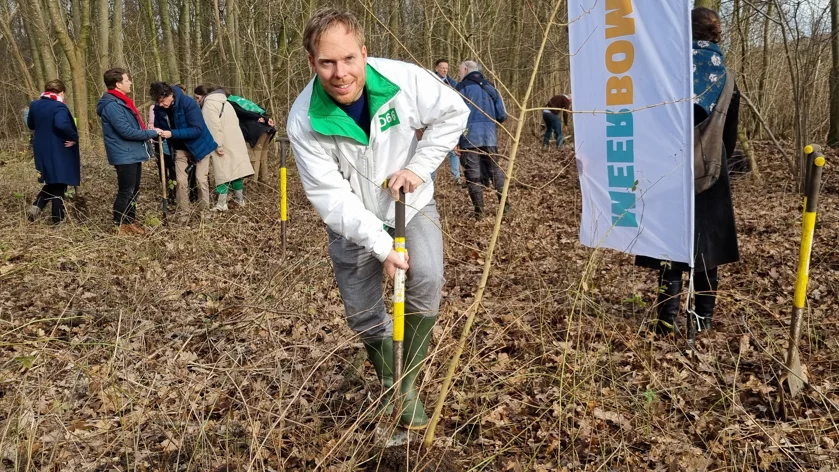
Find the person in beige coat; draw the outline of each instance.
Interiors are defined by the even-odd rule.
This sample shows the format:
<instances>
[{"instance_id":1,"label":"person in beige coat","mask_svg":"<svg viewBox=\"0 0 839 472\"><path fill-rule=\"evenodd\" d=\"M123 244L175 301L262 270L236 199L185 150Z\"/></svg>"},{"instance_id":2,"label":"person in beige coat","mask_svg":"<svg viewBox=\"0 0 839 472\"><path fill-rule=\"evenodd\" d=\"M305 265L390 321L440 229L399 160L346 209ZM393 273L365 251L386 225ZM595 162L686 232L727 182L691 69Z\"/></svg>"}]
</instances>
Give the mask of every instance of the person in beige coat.
<instances>
[{"instance_id":1,"label":"person in beige coat","mask_svg":"<svg viewBox=\"0 0 839 472\"><path fill-rule=\"evenodd\" d=\"M213 171L215 179L218 199L213 211L227 211L228 193L232 187L234 194L233 201L240 206L244 206L243 186L243 179L254 174L253 168L250 161L247 146L241 131L238 118L233 108L227 101L227 94L223 88L206 85L200 85L194 90L194 94L202 109L202 114L214 140L218 143L218 149L211 154Z\"/></svg>"}]
</instances>

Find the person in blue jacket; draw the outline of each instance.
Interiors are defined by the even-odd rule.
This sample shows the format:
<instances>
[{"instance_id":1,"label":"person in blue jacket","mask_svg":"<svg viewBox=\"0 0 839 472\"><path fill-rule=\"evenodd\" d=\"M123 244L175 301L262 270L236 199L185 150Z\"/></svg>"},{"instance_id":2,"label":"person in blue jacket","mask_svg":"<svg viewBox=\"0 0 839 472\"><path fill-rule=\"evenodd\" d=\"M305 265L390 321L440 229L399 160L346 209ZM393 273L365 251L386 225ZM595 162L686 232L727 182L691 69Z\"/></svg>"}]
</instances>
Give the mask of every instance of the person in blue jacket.
<instances>
[{"instance_id":1,"label":"person in blue jacket","mask_svg":"<svg viewBox=\"0 0 839 472\"><path fill-rule=\"evenodd\" d=\"M205 159L219 147L213 138L204 120L201 109L195 100L186 94L178 87L172 86L165 82L153 82L150 86L149 92L151 99L155 102L156 124L159 116L163 118L159 123L168 122L168 130L160 129L161 136L170 140L175 156L177 188L176 195L181 222L187 222L188 216L185 211L189 206L187 167L191 164L195 165L196 178L199 190L199 208L205 210L210 208L209 181L209 173L210 159Z\"/></svg>"},{"instance_id":2,"label":"person in blue jacket","mask_svg":"<svg viewBox=\"0 0 839 472\"><path fill-rule=\"evenodd\" d=\"M63 221L65 217L64 196L68 186L80 186L80 156L78 142L79 138L77 129L68 107L63 103L66 87L62 81L57 79L46 83L44 94L30 104L27 120L27 126L34 131L33 147L35 166L39 173L38 181L44 184L35 201L27 211L27 218L33 222L50 201L52 223L57 224Z\"/></svg>"},{"instance_id":3,"label":"person in blue jacket","mask_svg":"<svg viewBox=\"0 0 839 472\"><path fill-rule=\"evenodd\" d=\"M468 191L473 204L475 217L479 219L483 217L483 192L481 167L485 166L489 171L499 202L505 181L505 176L498 163L497 138L497 125L506 121L507 113L499 93L491 83L484 78L479 64L468 59L459 66L460 80L455 89L461 93L470 110L469 117L466 130L460 139L461 158L468 187ZM505 214L509 211L509 197L504 210Z\"/></svg>"},{"instance_id":4,"label":"person in blue jacket","mask_svg":"<svg viewBox=\"0 0 839 472\"><path fill-rule=\"evenodd\" d=\"M167 172L167 178L171 178L169 195L172 209L176 209L177 181L177 173L174 158L174 154L173 145L178 144L178 149L187 150L183 143L170 138L164 140L164 145L167 158L166 162ZM167 110L153 102L150 109L149 127L165 131L171 131ZM196 180L196 174L194 162L190 162L186 169L188 176L189 189L188 194L190 203L195 203L199 201L198 187ZM178 87L183 93L187 93L184 85L179 83L169 85L173 88ZM171 181L175 183L174 187L171 186Z\"/></svg>"},{"instance_id":5,"label":"person in blue jacket","mask_svg":"<svg viewBox=\"0 0 839 472\"><path fill-rule=\"evenodd\" d=\"M118 191L113 206L113 222L120 234L144 234L145 230L136 221L136 208L140 187L142 163L150 159L152 153L149 140L158 136L158 131L147 129L133 101L128 95L131 91L133 84L127 72L120 68L114 68L104 72L103 79L107 90L99 100L96 110L101 119L103 136L108 162L115 167L118 184Z\"/></svg>"}]
</instances>

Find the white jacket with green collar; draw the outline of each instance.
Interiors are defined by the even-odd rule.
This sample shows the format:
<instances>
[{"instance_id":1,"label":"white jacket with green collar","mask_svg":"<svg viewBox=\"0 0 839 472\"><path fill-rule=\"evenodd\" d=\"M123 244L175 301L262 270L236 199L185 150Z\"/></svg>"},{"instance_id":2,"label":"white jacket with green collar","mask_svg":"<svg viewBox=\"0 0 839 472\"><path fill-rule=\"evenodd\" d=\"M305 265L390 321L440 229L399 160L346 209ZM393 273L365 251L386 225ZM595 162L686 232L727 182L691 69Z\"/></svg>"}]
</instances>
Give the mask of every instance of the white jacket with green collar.
<instances>
[{"instance_id":1,"label":"white jacket with green collar","mask_svg":"<svg viewBox=\"0 0 839 472\"><path fill-rule=\"evenodd\" d=\"M371 120L370 137L330 99L316 76L306 87L294 102L287 121L287 130L302 183L307 196L329 228L373 253L383 262L392 248L393 240L384 226L394 227L394 200L382 184L397 171L407 167L425 181L413 193L407 194L406 222L433 199L434 188L430 175L457 143L466 126L469 110L459 94L441 82L430 72L415 65L398 61L368 57L366 69L366 91ZM420 140L416 136L416 130L425 130Z\"/></svg>"}]
</instances>

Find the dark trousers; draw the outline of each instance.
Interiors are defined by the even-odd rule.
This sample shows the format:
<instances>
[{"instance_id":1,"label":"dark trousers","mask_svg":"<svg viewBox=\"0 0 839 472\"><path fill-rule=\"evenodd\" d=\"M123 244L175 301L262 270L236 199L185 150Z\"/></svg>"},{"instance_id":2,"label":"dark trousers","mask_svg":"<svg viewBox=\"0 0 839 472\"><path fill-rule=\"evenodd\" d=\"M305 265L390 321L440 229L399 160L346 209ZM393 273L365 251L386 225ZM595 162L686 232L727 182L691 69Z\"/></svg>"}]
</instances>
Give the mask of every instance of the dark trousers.
<instances>
[{"instance_id":1,"label":"dark trousers","mask_svg":"<svg viewBox=\"0 0 839 472\"><path fill-rule=\"evenodd\" d=\"M62 221L66 215L64 203L64 198L67 188L67 184L45 184L37 196L33 204L42 210L51 202L51 214L53 223L58 223Z\"/></svg>"},{"instance_id":2,"label":"dark trousers","mask_svg":"<svg viewBox=\"0 0 839 472\"><path fill-rule=\"evenodd\" d=\"M714 267L703 272L694 272L695 310L699 316L702 330L710 329L712 325L712 320L719 283L718 268ZM659 291L657 301L658 306L657 310L659 319L672 323L676 318L680 310L680 296L682 289L682 271L674 269L662 269L659 274Z\"/></svg>"},{"instance_id":3,"label":"dark trousers","mask_svg":"<svg viewBox=\"0 0 839 472\"><path fill-rule=\"evenodd\" d=\"M141 174L141 163L118 165L114 166L116 170L118 182L118 192L113 207L113 219L115 225L130 224L134 222L136 217L136 204L140 188Z\"/></svg>"},{"instance_id":4,"label":"dark trousers","mask_svg":"<svg viewBox=\"0 0 839 472\"><path fill-rule=\"evenodd\" d=\"M543 140L543 146L549 146L553 134L556 134L557 147L561 146L563 138L562 122L559 116L551 112L544 112L542 113L546 128Z\"/></svg>"},{"instance_id":5,"label":"dark trousers","mask_svg":"<svg viewBox=\"0 0 839 472\"><path fill-rule=\"evenodd\" d=\"M189 202L194 203L200 200L199 191L196 174L196 162L190 157L188 164L186 168L188 187L188 194ZM183 151L188 153L187 149L183 147L172 147L172 154L168 156L172 163L172 180L177 182L176 171L176 159L175 157L178 151ZM169 161L167 159L166 163L168 176ZM170 194L176 194L176 191L170 189Z\"/></svg>"},{"instance_id":6,"label":"dark trousers","mask_svg":"<svg viewBox=\"0 0 839 472\"><path fill-rule=\"evenodd\" d=\"M173 156L170 154L164 154L164 164L166 176L167 196L170 202L174 202L175 198L175 188L176 183L175 164ZM160 167L160 163L159 150L156 153L156 160L158 168L158 179L162 179L162 173L163 171Z\"/></svg>"},{"instance_id":7,"label":"dark trousers","mask_svg":"<svg viewBox=\"0 0 839 472\"><path fill-rule=\"evenodd\" d=\"M199 200L199 192L196 174L196 166L194 163L190 163L190 164L187 168L189 191L189 202L194 203Z\"/></svg>"},{"instance_id":8,"label":"dark trousers","mask_svg":"<svg viewBox=\"0 0 839 472\"><path fill-rule=\"evenodd\" d=\"M481 147L462 151L461 156L465 177L468 183L468 188L469 194L476 211L483 211L483 188L482 183L488 184L489 182L482 179L482 169L485 170L487 177L490 177L499 200L505 183L505 176L497 161L497 147Z\"/></svg>"}]
</instances>

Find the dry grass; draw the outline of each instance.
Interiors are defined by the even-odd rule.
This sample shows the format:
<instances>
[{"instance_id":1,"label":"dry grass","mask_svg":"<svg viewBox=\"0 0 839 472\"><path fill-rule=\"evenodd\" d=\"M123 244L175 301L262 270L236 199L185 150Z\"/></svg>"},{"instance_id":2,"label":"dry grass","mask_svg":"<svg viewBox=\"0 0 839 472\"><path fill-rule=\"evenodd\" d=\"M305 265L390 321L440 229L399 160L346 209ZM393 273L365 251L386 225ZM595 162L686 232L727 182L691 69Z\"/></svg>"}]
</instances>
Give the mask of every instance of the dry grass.
<instances>
[{"instance_id":1,"label":"dry grass","mask_svg":"<svg viewBox=\"0 0 839 472\"><path fill-rule=\"evenodd\" d=\"M116 237L110 230L110 207L116 180L103 155L84 156L84 189L90 218L59 227L27 223L22 212L38 188L23 146L15 142L0 157L0 447L0 471L352 470L370 467L378 449L373 412L376 382L357 341L348 330L326 252L326 235L291 171L289 253L280 254L276 191L248 189L249 206L182 227L156 228L142 238ZM776 169L766 169L771 187L756 190L747 181L734 184L743 262L724 269L717 330L699 339L699 360L684 355L684 342L653 339L644 328L652 313L654 275L632 265L632 258L609 251L593 252L578 244L579 193L571 156L524 148L511 194L514 213L502 230L488 290L446 407L435 447L454 453L464 470L839 470L837 334L837 203L835 179L828 178L812 270L811 307L802 353L813 383L784 419L773 410L797 258L798 198ZM446 278L444 304L423 391L432 405L478 279L491 221L473 222L466 192L450 183L445 164L438 174L438 201L446 238ZM158 216L155 165L146 166L139 215ZM766 163L772 151L758 147Z\"/></svg>"}]
</instances>

